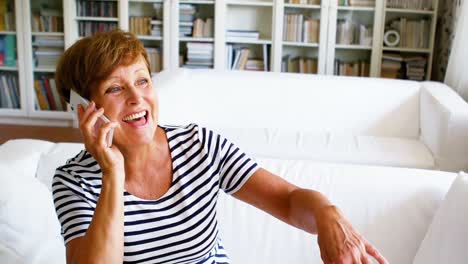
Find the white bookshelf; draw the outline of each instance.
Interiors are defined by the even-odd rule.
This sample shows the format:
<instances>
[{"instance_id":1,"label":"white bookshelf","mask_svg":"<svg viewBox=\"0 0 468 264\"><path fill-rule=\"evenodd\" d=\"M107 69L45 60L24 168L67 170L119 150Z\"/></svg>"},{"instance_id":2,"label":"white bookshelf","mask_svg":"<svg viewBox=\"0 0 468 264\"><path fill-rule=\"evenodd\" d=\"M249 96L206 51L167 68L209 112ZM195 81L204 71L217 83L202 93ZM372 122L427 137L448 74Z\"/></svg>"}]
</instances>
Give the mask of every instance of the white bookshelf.
<instances>
[{"instance_id":1,"label":"white bookshelf","mask_svg":"<svg viewBox=\"0 0 468 264\"><path fill-rule=\"evenodd\" d=\"M434 43L437 20L438 7L439 5L438 0L432 0L432 6L430 9L420 10L412 8L400 7L389 7L389 0L385 0L382 13L382 26L380 32L381 44L380 51L377 62L375 64L375 68L378 70L377 77L381 77L382 65L382 59L383 53L399 54L403 57L410 57L421 56L427 59L423 80L430 80L432 69L432 63L434 55ZM396 46L392 47L386 46L383 42L384 35L387 30L390 30L389 25L393 21L403 18L409 21L415 21L428 20L428 27L427 31L428 36L426 41L424 47L415 47L402 45L402 39L405 37L400 33L400 43Z\"/></svg>"},{"instance_id":2,"label":"white bookshelf","mask_svg":"<svg viewBox=\"0 0 468 264\"><path fill-rule=\"evenodd\" d=\"M19 93L17 99L19 103L19 106L8 107L4 106L0 108L0 122L3 118L7 119L11 118L16 119L20 117L28 115L28 105L27 101L28 95L28 90L25 81L25 68L24 47L22 31L23 25L22 15L23 1L19 0L8 0L1 4L7 4L15 10L11 10L14 14L15 19L13 23L14 28L7 28L6 26L4 31L0 31L0 36L3 37L14 38L16 47L14 52L16 59L16 66L8 65L4 65L0 66L0 74L11 75L17 79L17 90Z\"/></svg>"},{"instance_id":3,"label":"white bookshelf","mask_svg":"<svg viewBox=\"0 0 468 264\"><path fill-rule=\"evenodd\" d=\"M282 72L283 57L316 59L317 74L335 75L335 60L352 61L360 60L367 61L370 66L369 77L381 77L382 54L388 52L406 55L419 55L427 57L426 79L430 79L432 65L438 1L434 0L434 8L427 10L417 10L409 8L395 8L387 7L388 0L376 0L375 5L367 7L353 6L339 6L336 0L318 0L311 4L294 4L284 0L105 0L116 4L115 17L85 16L78 13L79 0L6 0L15 2L15 16L23 19L16 19L16 30L0 31L0 35L12 35L17 38L17 66L0 66L0 72L17 75L20 92L20 108L14 109L0 108L0 123L15 123L68 126L73 123L73 116L70 112L38 110L35 106L34 78L43 75L53 75L56 67L33 67L33 51L41 45L33 40L39 37L63 37L65 49L80 39L79 24L85 22L96 22L111 23L124 30L130 30L131 18L153 16L153 4L162 5L162 17L152 20L152 24L162 27L162 35L136 34L146 47L160 48L162 69L175 69L179 67L179 54L184 52L188 43L208 43L213 45L213 69L226 69L227 63L226 53L231 44L235 48L249 48L251 52L248 58L263 58L265 46L268 51L268 71ZM383 44L385 28L389 21L399 17L414 19L427 18L430 22L428 46L424 47L388 47ZM31 30L31 19L33 11L40 3L59 4L63 7L64 32L43 32ZM320 21L317 41L292 40L284 39L283 33L285 29L284 19L287 14L301 14L305 17ZM179 36L180 27L193 24L180 21L180 4L197 6L197 15L203 18L212 17L214 26L212 37ZM346 18L353 22L365 24L373 28L372 43L367 45L356 43L336 43L338 20ZM259 31L259 39L232 37L227 37L226 33L229 29Z\"/></svg>"},{"instance_id":4,"label":"white bookshelf","mask_svg":"<svg viewBox=\"0 0 468 264\"><path fill-rule=\"evenodd\" d=\"M278 24L278 37L275 39L281 43L277 47L274 57L275 64L274 67L275 71L290 72L299 72L311 74L326 74L325 66L326 60L326 46L328 34L327 30L328 24L329 2L323 0L316 4L294 4L287 1L280 1L276 15L281 18L281 22L277 20ZM306 20L311 20L319 24L312 34L314 39L306 38L305 34L307 30L304 24ZM298 67L299 61L311 61L314 65L313 70L308 70L304 72ZM296 35L298 31L301 36Z\"/></svg>"},{"instance_id":5,"label":"white bookshelf","mask_svg":"<svg viewBox=\"0 0 468 264\"><path fill-rule=\"evenodd\" d=\"M24 26L23 30L24 34L24 45L26 65L26 78L29 95L28 98L28 117L64 120L72 120L72 115L67 110L67 106L51 94L53 89L50 79L54 79L56 64L51 64L43 65L39 64L38 57L34 54L42 49L53 49L57 52L63 53L65 48L63 26L63 8L62 1L58 0L24 1ZM51 28L46 28L46 25L35 22L34 15L39 16L47 15L48 10L55 11L62 16L62 20L58 19ZM61 44L51 44L41 43L36 40L46 38L53 38L64 43ZM43 100L48 102L46 108L38 102L41 95ZM42 91L39 96L36 89L38 80ZM55 62L58 62L59 53L57 53ZM44 87L47 81L47 91Z\"/></svg>"}]
</instances>

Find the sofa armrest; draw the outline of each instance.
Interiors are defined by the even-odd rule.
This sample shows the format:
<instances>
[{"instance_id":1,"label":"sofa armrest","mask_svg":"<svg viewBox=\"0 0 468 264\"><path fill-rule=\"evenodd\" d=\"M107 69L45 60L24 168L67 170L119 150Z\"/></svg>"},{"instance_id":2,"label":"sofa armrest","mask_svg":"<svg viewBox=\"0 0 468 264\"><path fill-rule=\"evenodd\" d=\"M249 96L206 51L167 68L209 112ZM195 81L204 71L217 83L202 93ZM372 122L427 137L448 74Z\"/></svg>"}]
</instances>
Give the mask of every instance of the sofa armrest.
<instances>
[{"instance_id":1,"label":"sofa armrest","mask_svg":"<svg viewBox=\"0 0 468 264\"><path fill-rule=\"evenodd\" d=\"M445 84L434 82L423 82L420 97L420 115L421 139L429 148L433 154L436 166L438 169L451 171L468 170L468 105L458 94Z\"/></svg>"}]
</instances>

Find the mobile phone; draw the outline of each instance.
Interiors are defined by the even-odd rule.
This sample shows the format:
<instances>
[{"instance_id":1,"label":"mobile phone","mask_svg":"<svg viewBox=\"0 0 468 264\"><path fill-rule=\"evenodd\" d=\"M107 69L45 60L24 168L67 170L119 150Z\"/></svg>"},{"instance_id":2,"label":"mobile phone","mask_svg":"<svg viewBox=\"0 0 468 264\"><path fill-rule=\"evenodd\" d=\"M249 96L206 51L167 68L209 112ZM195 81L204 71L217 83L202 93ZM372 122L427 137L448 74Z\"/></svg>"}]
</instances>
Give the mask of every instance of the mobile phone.
<instances>
[{"instance_id":1,"label":"mobile phone","mask_svg":"<svg viewBox=\"0 0 468 264\"><path fill-rule=\"evenodd\" d=\"M70 108L77 114L78 104L81 104L85 109L89 106L89 101L81 96L76 92L74 90L70 90ZM111 129L108 134L107 137L108 147L112 147L113 135L113 129ZM110 121L105 115L101 115L99 118L101 119L103 123L109 123Z\"/></svg>"}]
</instances>

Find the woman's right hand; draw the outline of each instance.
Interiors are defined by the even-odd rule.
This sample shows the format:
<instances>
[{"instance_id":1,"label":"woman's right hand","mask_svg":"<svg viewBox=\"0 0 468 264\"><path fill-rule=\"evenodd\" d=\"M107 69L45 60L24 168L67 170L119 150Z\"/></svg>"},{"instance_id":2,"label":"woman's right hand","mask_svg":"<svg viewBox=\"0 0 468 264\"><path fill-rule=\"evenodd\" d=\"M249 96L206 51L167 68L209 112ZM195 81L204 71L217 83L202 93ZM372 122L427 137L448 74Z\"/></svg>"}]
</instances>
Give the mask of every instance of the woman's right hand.
<instances>
[{"instance_id":1,"label":"woman's right hand","mask_svg":"<svg viewBox=\"0 0 468 264\"><path fill-rule=\"evenodd\" d=\"M104 114L104 108L96 109L95 102L90 102L86 109L80 104L78 108L78 113L79 127L83 136L86 150L92 154L99 164L103 175L114 175L123 185L125 178L124 159L122 154L118 148L114 145L109 147L107 141L107 134L118 125L116 122L111 122L103 124L99 129L96 129L96 125L100 116Z\"/></svg>"}]
</instances>

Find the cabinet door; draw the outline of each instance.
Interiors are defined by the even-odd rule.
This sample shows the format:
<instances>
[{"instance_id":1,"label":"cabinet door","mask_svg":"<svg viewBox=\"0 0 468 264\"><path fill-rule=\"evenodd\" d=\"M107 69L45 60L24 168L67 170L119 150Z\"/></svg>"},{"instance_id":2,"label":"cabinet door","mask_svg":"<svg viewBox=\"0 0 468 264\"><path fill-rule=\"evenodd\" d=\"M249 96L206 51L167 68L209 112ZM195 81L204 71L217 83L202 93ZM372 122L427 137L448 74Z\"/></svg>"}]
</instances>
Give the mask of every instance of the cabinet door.
<instances>
[{"instance_id":1,"label":"cabinet door","mask_svg":"<svg viewBox=\"0 0 468 264\"><path fill-rule=\"evenodd\" d=\"M173 47L175 47L173 64L175 68L180 67L195 69L210 69L214 68L215 40L215 20L216 4L214 0L200 0L196 1L186 0L178 0L174 8L175 18L172 20L174 24L173 37L174 42Z\"/></svg>"},{"instance_id":2,"label":"cabinet door","mask_svg":"<svg viewBox=\"0 0 468 264\"><path fill-rule=\"evenodd\" d=\"M376 57L379 51L379 42L376 38L380 35L381 7L382 1L378 0L339 0L330 2L328 42L327 67L326 74L345 76L357 76L364 77L375 76L375 73L371 70Z\"/></svg>"},{"instance_id":3,"label":"cabinet door","mask_svg":"<svg viewBox=\"0 0 468 264\"><path fill-rule=\"evenodd\" d=\"M22 26L22 20L17 18L21 17L22 11L21 1L8 0L0 2L0 116L24 116L27 114L26 99L26 91L24 88L24 77L23 46L22 35L20 34Z\"/></svg>"},{"instance_id":4,"label":"cabinet door","mask_svg":"<svg viewBox=\"0 0 468 264\"><path fill-rule=\"evenodd\" d=\"M326 43L328 19L328 2L325 0L285 0L282 14L280 19L282 23L281 38L281 64L280 66L281 72L287 72L311 74L324 73L325 69Z\"/></svg>"},{"instance_id":5,"label":"cabinet door","mask_svg":"<svg viewBox=\"0 0 468 264\"><path fill-rule=\"evenodd\" d=\"M382 40L383 44L380 65L378 73L380 77L406 79L420 81L430 79L431 75L434 44L434 39L437 15L438 0L417 0L403 1L387 0L384 7L383 18L384 24L382 32Z\"/></svg>"},{"instance_id":6,"label":"cabinet door","mask_svg":"<svg viewBox=\"0 0 468 264\"><path fill-rule=\"evenodd\" d=\"M273 71L272 59L271 61L273 50L273 44L275 36L275 27L276 23L275 16L276 1L270 0L256 0L244 1L226 0L224 28L224 32L219 32L224 35L225 47L224 54L224 68L230 70Z\"/></svg>"},{"instance_id":7,"label":"cabinet door","mask_svg":"<svg viewBox=\"0 0 468 264\"><path fill-rule=\"evenodd\" d=\"M169 68L169 62L168 57L169 52L167 49L171 46L168 45L170 29L169 28L169 19L170 5L169 1L157 0L148 0L144 1L138 0L129 0L127 8L125 13L128 17L128 24L123 29L135 34L143 43L147 51L150 62L151 72L155 74L165 69Z\"/></svg>"},{"instance_id":8,"label":"cabinet door","mask_svg":"<svg viewBox=\"0 0 468 264\"><path fill-rule=\"evenodd\" d=\"M58 0L29 0L25 2L25 15L24 40L27 65L26 70L28 85L30 91L29 95L30 117L37 117L55 119L70 119L70 113L67 113L67 104L59 94L56 85L54 77L57 63L64 50L64 31L63 8L62 1Z\"/></svg>"}]
</instances>

